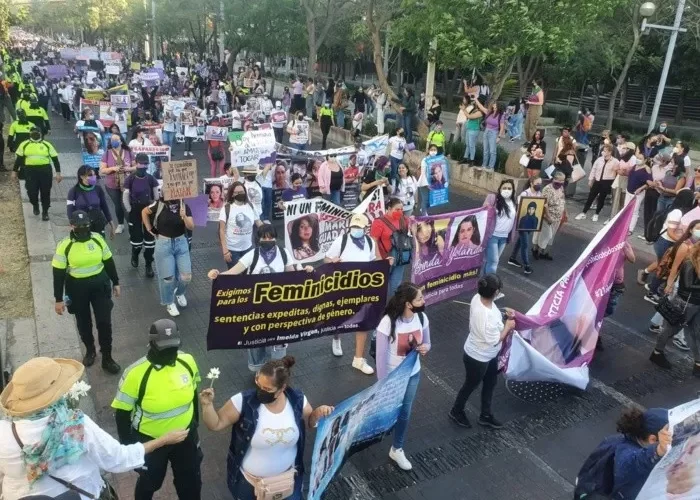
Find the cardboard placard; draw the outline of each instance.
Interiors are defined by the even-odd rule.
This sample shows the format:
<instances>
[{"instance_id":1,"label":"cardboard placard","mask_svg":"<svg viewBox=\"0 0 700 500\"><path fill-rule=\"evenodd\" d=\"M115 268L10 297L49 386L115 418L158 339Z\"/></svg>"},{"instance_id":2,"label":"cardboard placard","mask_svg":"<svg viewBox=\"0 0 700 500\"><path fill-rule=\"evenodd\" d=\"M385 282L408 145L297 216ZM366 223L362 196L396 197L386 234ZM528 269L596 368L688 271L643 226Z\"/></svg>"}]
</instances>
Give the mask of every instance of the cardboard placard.
<instances>
[{"instance_id":1,"label":"cardboard placard","mask_svg":"<svg viewBox=\"0 0 700 500\"><path fill-rule=\"evenodd\" d=\"M176 66L176 72L179 77L181 73L184 73L186 76L189 72L187 67L182 67L178 66L177 68Z\"/></svg>"},{"instance_id":2,"label":"cardboard placard","mask_svg":"<svg viewBox=\"0 0 700 500\"><path fill-rule=\"evenodd\" d=\"M105 67L105 71L107 75L119 75L121 71L121 65L109 64Z\"/></svg>"},{"instance_id":3,"label":"cardboard placard","mask_svg":"<svg viewBox=\"0 0 700 500\"><path fill-rule=\"evenodd\" d=\"M135 71L140 71L141 69L141 63L139 62L131 62L131 64L130 68Z\"/></svg>"},{"instance_id":4,"label":"cardboard placard","mask_svg":"<svg viewBox=\"0 0 700 500\"><path fill-rule=\"evenodd\" d=\"M162 163L162 170L163 184L162 188L164 201L191 198L199 195L198 189L197 172L197 163L195 159L187 160L173 161Z\"/></svg>"},{"instance_id":5,"label":"cardboard placard","mask_svg":"<svg viewBox=\"0 0 700 500\"><path fill-rule=\"evenodd\" d=\"M130 95L114 94L110 95L110 101L113 106L117 108L130 108L131 104Z\"/></svg>"}]
</instances>

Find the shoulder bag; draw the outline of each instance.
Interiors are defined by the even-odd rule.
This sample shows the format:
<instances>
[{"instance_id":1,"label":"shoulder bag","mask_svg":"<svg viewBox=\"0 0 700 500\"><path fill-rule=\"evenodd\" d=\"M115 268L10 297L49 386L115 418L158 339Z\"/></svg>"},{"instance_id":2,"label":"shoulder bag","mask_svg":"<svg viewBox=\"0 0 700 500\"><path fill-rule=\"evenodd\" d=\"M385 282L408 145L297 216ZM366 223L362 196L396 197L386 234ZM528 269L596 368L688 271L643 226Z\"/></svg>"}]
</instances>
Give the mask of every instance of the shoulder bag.
<instances>
[{"instance_id":1,"label":"shoulder bag","mask_svg":"<svg viewBox=\"0 0 700 500\"><path fill-rule=\"evenodd\" d=\"M685 301L676 295L664 295L659 301L656 310L670 326L679 326L686 322L686 310L690 296Z\"/></svg>"}]
</instances>

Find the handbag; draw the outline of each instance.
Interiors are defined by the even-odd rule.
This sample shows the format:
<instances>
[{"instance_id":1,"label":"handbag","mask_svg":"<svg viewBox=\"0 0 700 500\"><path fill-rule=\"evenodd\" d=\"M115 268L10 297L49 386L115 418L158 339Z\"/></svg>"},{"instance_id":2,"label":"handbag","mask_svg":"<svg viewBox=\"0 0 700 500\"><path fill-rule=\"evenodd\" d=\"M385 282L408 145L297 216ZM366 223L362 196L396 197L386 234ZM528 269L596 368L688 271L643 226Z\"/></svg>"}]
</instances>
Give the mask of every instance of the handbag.
<instances>
[{"instance_id":1,"label":"handbag","mask_svg":"<svg viewBox=\"0 0 700 500\"><path fill-rule=\"evenodd\" d=\"M527 154L523 154L520 158L519 163L521 166L526 167L529 165L530 158Z\"/></svg>"},{"instance_id":2,"label":"handbag","mask_svg":"<svg viewBox=\"0 0 700 500\"><path fill-rule=\"evenodd\" d=\"M571 182L576 182L581 179L585 177L586 173L584 169L579 163L576 164L572 166Z\"/></svg>"},{"instance_id":3,"label":"handbag","mask_svg":"<svg viewBox=\"0 0 700 500\"><path fill-rule=\"evenodd\" d=\"M664 295L659 301L656 310L671 326L678 326L684 323L686 319L685 314L689 299L684 301L679 296Z\"/></svg>"},{"instance_id":4,"label":"handbag","mask_svg":"<svg viewBox=\"0 0 700 500\"><path fill-rule=\"evenodd\" d=\"M243 476L254 488L254 492L256 500L281 500L291 497L294 493L296 469L292 466L290 469L280 474L271 477L263 478L257 477L247 473L241 469Z\"/></svg>"}]
</instances>

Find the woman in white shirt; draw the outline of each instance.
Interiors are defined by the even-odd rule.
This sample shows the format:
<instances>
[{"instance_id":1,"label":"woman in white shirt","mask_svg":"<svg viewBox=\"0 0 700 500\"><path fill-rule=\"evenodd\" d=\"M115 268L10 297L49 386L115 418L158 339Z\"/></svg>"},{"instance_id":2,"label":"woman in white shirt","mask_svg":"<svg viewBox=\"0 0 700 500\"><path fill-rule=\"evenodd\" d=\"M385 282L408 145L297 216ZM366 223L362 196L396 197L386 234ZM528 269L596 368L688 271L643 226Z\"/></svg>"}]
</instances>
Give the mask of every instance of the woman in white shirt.
<instances>
[{"instance_id":1,"label":"woman in white shirt","mask_svg":"<svg viewBox=\"0 0 700 500\"><path fill-rule=\"evenodd\" d=\"M309 127L307 122L304 121L304 116L303 111L297 111L295 118L290 121L287 126L287 131L289 135L289 141L290 147L303 151L308 145L310 141Z\"/></svg>"},{"instance_id":2,"label":"woman in white shirt","mask_svg":"<svg viewBox=\"0 0 700 500\"><path fill-rule=\"evenodd\" d=\"M470 308L469 333L464 346L463 362L466 370L465 381L448 416L458 425L470 429L471 425L463 409L471 393L482 383L480 418L478 424L499 430L503 425L491 414L491 404L498 374L498 357L503 341L515 327L514 313L513 309L506 309L507 318L504 325L502 314L493 301L502 288L502 282L496 274L486 274L478 280L478 292L471 301Z\"/></svg>"},{"instance_id":3,"label":"woman in white shirt","mask_svg":"<svg viewBox=\"0 0 700 500\"><path fill-rule=\"evenodd\" d=\"M202 419L210 431L221 431L233 426L232 437L229 448L227 467L227 483L234 500L255 500L254 485L258 483L284 481L294 492L287 500L302 500L301 490L304 478L304 462L305 428L315 428L320 419L331 414L334 407L322 405L313 410L303 392L290 386L291 368L295 362L294 357L286 356L282 359L269 361L260 370L255 379L256 388L246 390L233 396L216 412L213 405L215 394L212 388L203 390L200 396Z\"/></svg>"},{"instance_id":4,"label":"woman in white shirt","mask_svg":"<svg viewBox=\"0 0 700 500\"><path fill-rule=\"evenodd\" d=\"M129 148L141 146L153 146L152 142L147 138L145 136L145 128L138 126L135 131L135 135L129 143Z\"/></svg>"},{"instance_id":5,"label":"woman in white shirt","mask_svg":"<svg viewBox=\"0 0 700 500\"><path fill-rule=\"evenodd\" d=\"M85 368L80 362L70 359L36 357L20 366L0 396L0 412L5 418L0 421L0 474L3 500L17 500L32 495L45 495L52 498L70 491L80 493L81 500L98 497L106 486L101 476L100 470L116 473L137 469L144 465L144 455L166 445L182 442L188 434L187 430L175 431L145 443L121 445L80 410L73 410L68 407L66 395L83 374Z\"/></svg>"},{"instance_id":6,"label":"woman in white shirt","mask_svg":"<svg viewBox=\"0 0 700 500\"><path fill-rule=\"evenodd\" d=\"M399 165L403 160L406 147L406 140L404 137L404 131L402 127L398 127L395 135L389 139L388 143L389 151L389 157L391 164L391 179L393 180L397 177Z\"/></svg>"},{"instance_id":7,"label":"woman in white shirt","mask_svg":"<svg viewBox=\"0 0 700 500\"><path fill-rule=\"evenodd\" d=\"M493 233L486 246L486 252L485 273L495 273L497 269L499 261L504 249L508 242L513 240L516 214L516 207L513 201L513 196L515 191L514 182L510 179L506 179L501 182L496 193L488 195L483 205L493 207L496 214L496 221Z\"/></svg>"},{"instance_id":8,"label":"woman in white shirt","mask_svg":"<svg viewBox=\"0 0 700 500\"><path fill-rule=\"evenodd\" d=\"M405 216L410 217L413 213L414 208L418 198L418 190L417 181L414 176L410 175L410 172L408 168L404 163L400 163L398 167L398 177L393 178L393 183L390 187L393 195L401 200L403 205L403 211Z\"/></svg>"},{"instance_id":9,"label":"woman in white shirt","mask_svg":"<svg viewBox=\"0 0 700 500\"><path fill-rule=\"evenodd\" d=\"M428 158L434 158L438 153L437 146L430 144L427 157L423 158L420 165L420 171L417 184L420 192L420 215L424 216L428 216L428 209L430 205L429 196L430 190L428 182Z\"/></svg>"},{"instance_id":10,"label":"woman in white shirt","mask_svg":"<svg viewBox=\"0 0 700 500\"><path fill-rule=\"evenodd\" d=\"M227 195L227 202L221 210L219 217L219 234L222 250L227 267L231 269L253 246L253 232L254 226L261 226L262 224L256 211L248 199L246 188L241 182L237 181L230 185Z\"/></svg>"},{"instance_id":11,"label":"woman in white shirt","mask_svg":"<svg viewBox=\"0 0 700 500\"><path fill-rule=\"evenodd\" d=\"M416 350L422 357L429 352L431 347L429 321L424 312L425 302L420 288L412 283L405 282L398 287L386 306L385 314L377 328L376 351L377 375L379 380L383 379L400 364L410 352ZM420 359L417 360L407 386L406 391L393 432L393 443L388 455L403 470L412 470L412 464L405 456L403 448L410 415L420 379Z\"/></svg>"}]
</instances>

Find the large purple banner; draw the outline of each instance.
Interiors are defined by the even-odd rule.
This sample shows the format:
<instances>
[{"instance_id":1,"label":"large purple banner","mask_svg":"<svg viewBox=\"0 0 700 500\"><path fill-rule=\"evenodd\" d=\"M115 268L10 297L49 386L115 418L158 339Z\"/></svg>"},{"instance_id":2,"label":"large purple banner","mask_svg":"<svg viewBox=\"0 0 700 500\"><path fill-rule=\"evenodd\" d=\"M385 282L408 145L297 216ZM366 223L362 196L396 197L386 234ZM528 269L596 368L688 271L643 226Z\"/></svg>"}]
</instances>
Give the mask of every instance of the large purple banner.
<instances>
[{"instance_id":1,"label":"large purple banner","mask_svg":"<svg viewBox=\"0 0 700 500\"><path fill-rule=\"evenodd\" d=\"M416 251L413 259L411 281L422 288L426 304L430 305L474 289L484 261L486 245L493 231L495 220L493 209L483 207L477 209L431 216L417 217L413 228L414 241Z\"/></svg>"},{"instance_id":2,"label":"large purple banner","mask_svg":"<svg viewBox=\"0 0 700 500\"><path fill-rule=\"evenodd\" d=\"M616 270L624 263L624 252L629 226L635 206L634 199L608 224L601 229L571 268L543 294L526 315L516 314L516 332L504 345L499 362L507 378L520 381L547 381L565 383L584 390L589 382L588 367L592 359Z\"/></svg>"},{"instance_id":3,"label":"large purple banner","mask_svg":"<svg viewBox=\"0 0 700 500\"><path fill-rule=\"evenodd\" d=\"M387 291L389 265L387 260L368 263L348 263L326 264L311 272L302 271L248 275L221 275L213 282L207 345L208 349L239 349L297 342L332 334L360 331L370 331L378 325L385 308Z\"/></svg>"}]
</instances>

